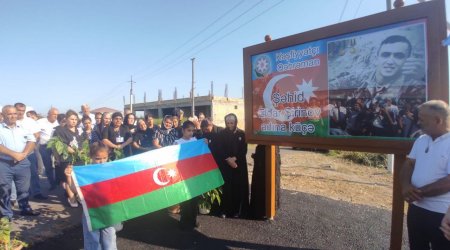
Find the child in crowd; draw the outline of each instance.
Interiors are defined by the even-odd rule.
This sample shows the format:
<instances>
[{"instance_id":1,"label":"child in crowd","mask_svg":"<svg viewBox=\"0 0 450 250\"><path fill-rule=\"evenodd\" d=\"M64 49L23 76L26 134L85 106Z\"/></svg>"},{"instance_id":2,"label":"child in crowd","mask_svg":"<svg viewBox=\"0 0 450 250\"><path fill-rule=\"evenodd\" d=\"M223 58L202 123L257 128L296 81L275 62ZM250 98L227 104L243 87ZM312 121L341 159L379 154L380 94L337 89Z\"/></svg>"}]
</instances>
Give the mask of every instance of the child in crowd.
<instances>
[{"instance_id":1,"label":"child in crowd","mask_svg":"<svg viewBox=\"0 0 450 250\"><path fill-rule=\"evenodd\" d=\"M82 219L84 246L84 250L117 250L116 239L116 231L120 231L122 227L122 224L112 226L97 230L89 231L86 219L83 214ZM96 142L91 145L90 150L90 156L92 164L99 164L107 162L108 158L109 148L105 145ZM77 192L72 179L72 167L71 165L66 168L65 173L71 181L68 183L73 192L75 193Z\"/></svg>"},{"instance_id":2,"label":"child in crowd","mask_svg":"<svg viewBox=\"0 0 450 250\"><path fill-rule=\"evenodd\" d=\"M200 225L197 221L198 205L198 201L197 197L196 197L182 203L181 202L180 224L181 230L191 230ZM195 129L195 124L191 121L185 121L182 126L182 137L174 142L174 145L177 145L190 142L198 140L193 136Z\"/></svg>"}]
</instances>

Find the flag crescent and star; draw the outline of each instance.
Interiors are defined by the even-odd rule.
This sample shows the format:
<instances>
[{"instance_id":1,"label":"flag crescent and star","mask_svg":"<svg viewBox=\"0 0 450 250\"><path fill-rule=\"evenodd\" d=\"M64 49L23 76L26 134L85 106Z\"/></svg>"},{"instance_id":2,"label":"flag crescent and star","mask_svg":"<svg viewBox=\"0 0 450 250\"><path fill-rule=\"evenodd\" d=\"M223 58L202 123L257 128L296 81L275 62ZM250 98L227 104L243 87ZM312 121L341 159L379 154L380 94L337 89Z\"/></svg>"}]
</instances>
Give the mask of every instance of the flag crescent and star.
<instances>
[{"instance_id":1,"label":"flag crescent and star","mask_svg":"<svg viewBox=\"0 0 450 250\"><path fill-rule=\"evenodd\" d=\"M208 191L223 185L224 181L216 163L206 143L202 140L170 146L110 162L85 166L74 166L73 171L73 179L83 207L83 213L88 223L88 227L90 231L112 226L121 222L175 205L203 194Z\"/></svg>"}]
</instances>

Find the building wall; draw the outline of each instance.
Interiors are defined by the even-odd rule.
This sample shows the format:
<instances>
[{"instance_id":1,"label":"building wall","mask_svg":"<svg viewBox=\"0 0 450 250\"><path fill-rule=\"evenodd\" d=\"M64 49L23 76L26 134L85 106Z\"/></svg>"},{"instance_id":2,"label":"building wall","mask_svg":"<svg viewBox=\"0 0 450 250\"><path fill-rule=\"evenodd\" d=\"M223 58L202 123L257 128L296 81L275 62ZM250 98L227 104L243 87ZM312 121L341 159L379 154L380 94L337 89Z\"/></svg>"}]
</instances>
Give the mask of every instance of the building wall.
<instances>
[{"instance_id":1,"label":"building wall","mask_svg":"<svg viewBox=\"0 0 450 250\"><path fill-rule=\"evenodd\" d=\"M224 127L225 125L224 116L230 113L234 113L238 118L238 128L245 129L245 121L244 100L239 98L230 98L215 96L212 97L208 96L202 96L200 97L196 97L196 116L199 112L203 112L208 117L212 117L215 124ZM182 99L171 100L134 104L133 111L143 111L145 114L150 113L155 117L163 117L164 115L171 114L175 107L181 108L184 112L185 117L190 116L191 110L191 101L187 98ZM130 105L125 105L126 109Z\"/></svg>"},{"instance_id":2,"label":"building wall","mask_svg":"<svg viewBox=\"0 0 450 250\"><path fill-rule=\"evenodd\" d=\"M230 113L235 113L238 118L238 128L245 130L245 116L244 103L243 99L231 98L214 98L212 105L212 116L213 120L216 125L224 127L225 125L224 116Z\"/></svg>"}]
</instances>

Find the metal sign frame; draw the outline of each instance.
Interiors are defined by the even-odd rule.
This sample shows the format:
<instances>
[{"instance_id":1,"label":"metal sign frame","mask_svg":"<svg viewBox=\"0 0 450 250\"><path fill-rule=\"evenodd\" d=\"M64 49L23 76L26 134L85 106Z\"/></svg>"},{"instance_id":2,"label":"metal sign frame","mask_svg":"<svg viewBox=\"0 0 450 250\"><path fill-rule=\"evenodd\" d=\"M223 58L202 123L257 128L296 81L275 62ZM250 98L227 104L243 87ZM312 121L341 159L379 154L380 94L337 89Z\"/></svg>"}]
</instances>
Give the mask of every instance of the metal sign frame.
<instances>
[{"instance_id":1,"label":"metal sign frame","mask_svg":"<svg viewBox=\"0 0 450 250\"><path fill-rule=\"evenodd\" d=\"M427 82L427 100L440 99L448 102L448 61L447 48L441 45L441 41L446 38L446 25L444 0L437 0L400 8L349 21L290 36L248 47L243 49L244 69L244 78L246 133L246 138L249 143L272 145L297 146L308 148L335 149L384 153L401 154L408 153L413 144L413 140L404 140L380 138L335 137L293 136L265 135L255 134L253 130L253 106L252 56L281 49L343 35L386 26L398 23L422 19L426 20L425 36L426 40L427 66L426 78Z\"/></svg>"}]
</instances>

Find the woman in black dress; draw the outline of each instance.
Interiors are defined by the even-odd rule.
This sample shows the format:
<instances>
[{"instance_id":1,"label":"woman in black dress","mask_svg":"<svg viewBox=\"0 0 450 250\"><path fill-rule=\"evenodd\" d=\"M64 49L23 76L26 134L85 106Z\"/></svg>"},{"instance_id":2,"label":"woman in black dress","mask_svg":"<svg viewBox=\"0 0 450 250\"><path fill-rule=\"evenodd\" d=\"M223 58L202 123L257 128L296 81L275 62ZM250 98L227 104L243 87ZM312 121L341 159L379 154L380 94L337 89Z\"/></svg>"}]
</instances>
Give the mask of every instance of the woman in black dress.
<instances>
[{"instance_id":1,"label":"woman in black dress","mask_svg":"<svg viewBox=\"0 0 450 250\"><path fill-rule=\"evenodd\" d=\"M220 140L222 147L221 158L218 163L224 179L223 194L223 212L222 217L247 217L249 206L249 191L248 170L246 157L247 151L247 144L245 138L245 132L237 127L238 120L235 114L232 113L225 116L226 128L220 132Z\"/></svg>"}]
</instances>

